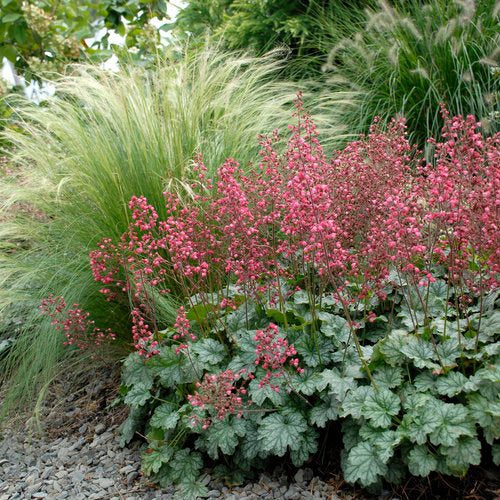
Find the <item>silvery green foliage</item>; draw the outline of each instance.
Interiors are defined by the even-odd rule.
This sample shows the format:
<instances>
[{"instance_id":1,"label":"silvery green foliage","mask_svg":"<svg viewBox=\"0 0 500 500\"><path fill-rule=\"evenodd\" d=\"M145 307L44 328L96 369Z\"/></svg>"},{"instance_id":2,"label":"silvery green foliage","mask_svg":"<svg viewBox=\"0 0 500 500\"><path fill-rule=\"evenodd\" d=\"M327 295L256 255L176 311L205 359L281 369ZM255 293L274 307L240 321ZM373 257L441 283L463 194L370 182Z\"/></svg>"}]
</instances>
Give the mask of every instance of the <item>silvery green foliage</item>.
<instances>
[{"instance_id":1,"label":"silvery green foliage","mask_svg":"<svg viewBox=\"0 0 500 500\"><path fill-rule=\"evenodd\" d=\"M439 280L429 288L427 312L412 311L406 306L404 289L390 291L386 304L377 304L384 311L373 322L357 321L357 335L362 341L361 349L370 369L374 384L370 380L352 341L350 330L337 304L326 294L312 312L305 293L297 292L285 303L285 312L246 302L224 316L226 331L212 326L204 335L194 319L191 324L199 339L190 343L189 356L176 354L174 345L164 345L159 355L144 360L134 353L125 360L120 400L131 407L130 416L122 427L122 444L131 440L136 430L145 435L148 441L143 448L143 472L162 484L177 484L180 498L196 498L206 493L205 488L197 479L206 458L219 461L230 456L235 471L221 465L215 470L226 476L242 478L251 467L259 467L268 456L285 457L298 467L316 455L329 423L342 422L343 440L342 464L346 480L364 487L381 484L381 480L400 481L406 473L424 477L433 472L462 476L470 466L479 464L483 455L491 453L495 462L499 463L500 411L500 356L498 350L498 293L484 297L481 313L476 303L471 304L467 320L458 316L454 308L445 304L448 292L445 280ZM245 381L247 406L239 419L235 411L221 419L213 418L205 429L202 425L212 409L193 408L186 399L206 373L213 374L230 369L235 372L244 369L255 378ZM271 322L278 323L280 335L296 348L304 374L285 367L285 375L273 380L279 391L268 386L258 387L266 371L255 363L255 333ZM215 325L215 306L196 308L206 324ZM355 312L363 319L365 310ZM373 310L374 298L366 309Z\"/></svg>"}]
</instances>

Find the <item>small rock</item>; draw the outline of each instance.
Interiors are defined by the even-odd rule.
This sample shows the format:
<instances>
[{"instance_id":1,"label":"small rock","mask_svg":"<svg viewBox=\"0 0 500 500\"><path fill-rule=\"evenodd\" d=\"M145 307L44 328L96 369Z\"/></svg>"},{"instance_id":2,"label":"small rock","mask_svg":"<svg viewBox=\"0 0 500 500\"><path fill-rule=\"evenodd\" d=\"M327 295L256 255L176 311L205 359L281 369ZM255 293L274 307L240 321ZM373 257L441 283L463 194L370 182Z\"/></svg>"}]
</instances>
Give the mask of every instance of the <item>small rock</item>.
<instances>
[{"instance_id":1,"label":"small rock","mask_svg":"<svg viewBox=\"0 0 500 500\"><path fill-rule=\"evenodd\" d=\"M299 491L298 490L298 489L293 486L290 486L287 492L284 494L283 498L286 500L300 500L301 496Z\"/></svg>"},{"instance_id":2,"label":"small rock","mask_svg":"<svg viewBox=\"0 0 500 500\"><path fill-rule=\"evenodd\" d=\"M138 476L139 475L137 471L133 471L127 474L126 479L127 485L131 485L136 479Z\"/></svg>"},{"instance_id":3,"label":"small rock","mask_svg":"<svg viewBox=\"0 0 500 500\"><path fill-rule=\"evenodd\" d=\"M136 467L129 465L127 465L119 469L119 472L125 475L136 470Z\"/></svg>"},{"instance_id":4,"label":"small rock","mask_svg":"<svg viewBox=\"0 0 500 500\"><path fill-rule=\"evenodd\" d=\"M303 469L299 469L294 476L294 481L299 484L304 482L305 478L305 472Z\"/></svg>"},{"instance_id":5,"label":"small rock","mask_svg":"<svg viewBox=\"0 0 500 500\"><path fill-rule=\"evenodd\" d=\"M96 481L99 485L101 487L104 489L107 489L114 485L114 480L109 479L105 478L101 478Z\"/></svg>"},{"instance_id":6,"label":"small rock","mask_svg":"<svg viewBox=\"0 0 500 500\"><path fill-rule=\"evenodd\" d=\"M46 498L49 495L45 492L37 492L32 494L32 497L36 499Z\"/></svg>"},{"instance_id":7,"label":"small rock","mask_svg":"<svg viewBox=\"0 0 500 500\"><path fill-rule=\"evenodd\" d=\"M106 427L103 423L99 423L95 428L94 430L95 434L99 435L103 433L105 431Z\"/></svg>"},{"instance_id":8,"label":"small rock","mask_svg":"<svg viewBox=\"0 0 500 500\"><path fill-rule=\"evenodd\" d=\"M217 490L209 490L207 494L208 497L219 497L221 494L221 492Z\"/></svg>"}]
</instances>

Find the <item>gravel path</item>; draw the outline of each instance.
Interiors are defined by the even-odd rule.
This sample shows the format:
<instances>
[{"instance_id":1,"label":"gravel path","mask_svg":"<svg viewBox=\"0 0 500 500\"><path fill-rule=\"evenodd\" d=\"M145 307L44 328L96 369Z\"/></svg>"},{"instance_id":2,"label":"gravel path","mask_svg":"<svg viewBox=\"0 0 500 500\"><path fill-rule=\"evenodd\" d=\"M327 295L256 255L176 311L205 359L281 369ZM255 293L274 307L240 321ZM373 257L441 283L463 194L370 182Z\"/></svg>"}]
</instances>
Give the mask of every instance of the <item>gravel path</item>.
<instances>
[{"instance_id":1,"label":"gravel path","mask_svg":"<svg viewBox=\"0 0 500 500\"><path fill-rule=\"evenodd\" d=\"M101 423L90 433L76 437L59 438L52 440L45 437L30 437L9 429L3 430L0 445L0 500L29 499L83 500L106 499L135 499L174 498L173 488L159 490L146 483L146 478L139 476L140 458L137 443L130 448L121 448L112 428L107 429ZM230 490L221 483L212 482L207 474L205 480L209 490L209 499L287 499L291 500L312 499L339 499L333 492L331 486L313 477L313 471L299 468L291 484L283 473L277 471L269 477L265 474L261 474L258 481Z\"/></svg>"},{"instance_id":2,"label":"gravel path","mask_svg":"<svg viewBox=\"0 0 500 500\"><path fill-rule=\"evenodd\" d=\"M18 422L10 421L0 428L0 500L33 499L75 500L114 499L174 499L174 488L158 489L140 474L140 442L133 442L128 448L121 448L115 431L127 415L125 407L111 408L110 403L116 398L119 385L120 371L108 364L75 376L72 380L64 380L52 386L40 414L43 429L38 431L31 418L19 417ZM208 473L204 477L210 493L207 499L284 499L293 500L322 499L339 500L330 485L313 476L312 470L307 468L297 470L293 478L288 478L279 468L272 473L262 474L252 483L229 489L222 483L212 481ZM352 498L347 493L341 498Z\"/></svg>"}]
</instances>

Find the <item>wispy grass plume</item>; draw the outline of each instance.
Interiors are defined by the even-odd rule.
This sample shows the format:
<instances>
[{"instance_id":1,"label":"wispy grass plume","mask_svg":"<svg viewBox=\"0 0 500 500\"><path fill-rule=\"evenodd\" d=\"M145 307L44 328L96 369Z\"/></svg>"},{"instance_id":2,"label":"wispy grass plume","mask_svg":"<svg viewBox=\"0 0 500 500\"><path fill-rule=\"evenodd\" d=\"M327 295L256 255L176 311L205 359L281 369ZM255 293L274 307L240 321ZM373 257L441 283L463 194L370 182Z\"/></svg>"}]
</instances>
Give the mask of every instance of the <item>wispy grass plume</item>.
<instances>
[{"instance_id":1,"label":"wispy grass plume","mask_svg":"<svg viewBox=\"0 0 500 500\"><path fill-rule=\"evenodd\" d=\"M209 171L214 171L228 156L236 158L243 166L256 157L258 134L269 132L288 123L296 88L290 84L275 82L283 63L279 51L257 58L241 54L223 54L210 46L193 54L187 54L180 63L160 62L154 70L126 68L115 74L90 66L76 67L72 76L61 79L57 85L57 96L45 107L21 106L22 132L8 131L6 137L15 147L15 161L21 165L15 179L3 177L0 181L0 199L3 221L0 227L0 311L7 312L13 303L23 303L27 316L22 331L2 363L5 383L10 389L2 411L32 401L37 392L60 368L70 353L61 346L61 337L38 312L40 301L51 293L63 296L68 304L79 303L100 328L110 328L125 341L130 340L130 327L127 307L111 306L101 295L89 269L89 253L104 236L116 241L127 228L129 217L127 205L133 195L144 195L156 207L163 207L162 192L168 187L182 190L191 175L189 165L195 153L202 152ZM172 317L177 306L174 292L161 305L165 321Z\"/></svg>"}]
</instances>

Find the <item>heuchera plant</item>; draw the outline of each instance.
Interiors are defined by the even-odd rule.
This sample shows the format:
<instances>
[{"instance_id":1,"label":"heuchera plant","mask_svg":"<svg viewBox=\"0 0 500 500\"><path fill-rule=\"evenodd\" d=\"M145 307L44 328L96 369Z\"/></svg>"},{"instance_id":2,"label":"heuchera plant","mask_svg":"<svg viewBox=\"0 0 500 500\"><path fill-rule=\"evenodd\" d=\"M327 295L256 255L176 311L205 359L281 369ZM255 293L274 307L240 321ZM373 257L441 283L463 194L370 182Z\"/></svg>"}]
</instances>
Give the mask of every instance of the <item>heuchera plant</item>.
<instances>
[{"instance_id":1,"label":"heuchera plant","mask_svg":"<svg viewBox=\"0 0 500 500\"><path fill-rule=\"evenodd\" d=\"M376 119L369 134L327 159L318 141L315 126L298 99L296 118L285 153L279 152L279 135L261 139L260 163L244 170L230 157L218 170L214 180L208 177L200 154L192 162L196 180L184 198L165 192L167 216L163 220L143 196L131 198L132 224L118 243L105 238L90 255L94 279L103 283L108 300L124 299L132 303L133 342L137 351L124 362L122 399L132 410L122 430L125 444L140 427L149 441L143 453L143 471L163 484L176 483L182 496L201 496L207 491L196 479L203 464L229 454L238 474L270 457L287 455L298 467L316 453L321 429L340 418L344 432L343 466L346 480L368 486L401 479L406 472L424 476L435 470L445 474L463 475L489 447L498 463L500 362L498 337L500 320L498 307L500 260L500 135L484 139L472 117L449 117L443 107L445 126L440 140L431 139L436 160L429 165L407 141L404 120L393 120L384 130ZM185 298L174 326L160 324L158 297L171 292ZM227 476L231 472L220 465L215 473Z\"/></svg>"}]
</instances>

